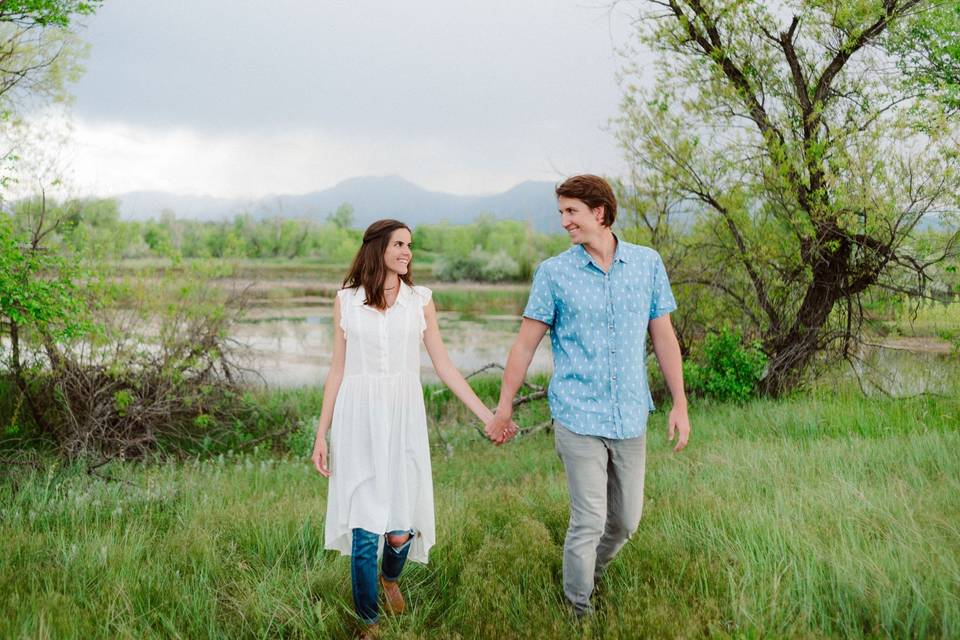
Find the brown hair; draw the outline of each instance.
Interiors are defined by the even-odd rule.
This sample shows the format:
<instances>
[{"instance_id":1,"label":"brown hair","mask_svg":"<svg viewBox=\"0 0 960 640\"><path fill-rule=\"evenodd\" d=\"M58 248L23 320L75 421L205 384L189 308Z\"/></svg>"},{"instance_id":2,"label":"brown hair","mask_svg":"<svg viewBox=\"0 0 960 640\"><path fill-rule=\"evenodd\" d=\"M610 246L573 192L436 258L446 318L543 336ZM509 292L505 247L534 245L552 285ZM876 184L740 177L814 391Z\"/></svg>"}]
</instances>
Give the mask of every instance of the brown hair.
<instances>
[{"instance_id":1,"label":"brown hair","mask_svg":"<svg viewBox=\"0 0 960 640\"><path fill-rule=\"evenodd\" d=\"M364 232L362 243L343 282L344 288L356 288L360 286L364 287L365 297L364 304L383 310L387 306L383 286L386 276L386 269L383 256L388 246L391 235L396 229L411 229L404 223L390 218L373 222ZM412 258L406 274L399 274L400 279L409 286L413 286L412 274Z\"/></svg>"},{"instance_id":2,"label":"brown hair","mask_svg":"<svg viewBox=\"0 0 960 640\"><path fill-rule=\"evenodd\" d=\"M603 226L611 227L615 221L617 210L617 204L615 195L609 183L604 179L598 176L589 174L571 176L558 185L555 190L557 197L561 196L579 199L592 209L602 206L604 210Z\"/></svg>"}]
</instances>

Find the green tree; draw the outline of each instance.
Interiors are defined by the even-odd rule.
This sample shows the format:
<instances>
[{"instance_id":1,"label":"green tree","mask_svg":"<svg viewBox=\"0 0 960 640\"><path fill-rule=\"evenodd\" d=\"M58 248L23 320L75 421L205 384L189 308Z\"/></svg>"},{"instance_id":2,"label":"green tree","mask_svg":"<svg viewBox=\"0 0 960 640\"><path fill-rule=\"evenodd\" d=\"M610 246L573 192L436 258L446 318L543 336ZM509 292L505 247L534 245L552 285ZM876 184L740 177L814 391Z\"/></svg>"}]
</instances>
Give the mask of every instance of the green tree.
<instances>
[{"instance_id":1,"label":"green tree","mask_svg":"<svg viewBox=\"0 0 960 640\"><path fill-rule=\"evenodd\" d=\"M0 158L0 186L5 187L11 183L17 163L25 154L31 140L17 134L22 125L17 114L28 104L33 107L42 104L68 101L69 97L66 87L68 83L76 79L82 70L78 60L85 52L85 47L69 28L77 17L93 14L101 0L86 1L70 0L1 0L0 5L0 134L4 139L3 154Z\"/></svg>"},{"instance_id":2,"label":"green tree","mask_svg":"<svg viewBox=\"0 0 960 640\"><path fill-rule=\"evenodd\" d=\"M1 0L0 5L0 23L12 24L22 28L43 27L52 26L67 28L75 17L83 15L92 15L101 4L103 0Z\"/></svg>"},{"instance_id":3,"label":"green tree","mask_svg":"<svg viewBox=\"0 0 960 640\"><path fill-rule=\"evenodd\" d=\"M88 306L80 294L76 283L80 272L76 263L44 247L43 240L57 229L59 222L46 217L43 212L38 216L33 229L17 231L12 216L0 211L0 336L6 335L9 340L9 353L5 354L5 364L26 401L35 422L46 431L41 411L28 389L25 358L22 348L26 342L44 350L49 359L56 360L60 357L55 341L76 337L90 328L86 313Z\"/></svg>"},{"instance_id":4,"label":"green tree","mask_svg":"<svg viewBox=\"0 0 960 640\"><path fill-rule=\"evenodd\" d=\"M352 227L354 220L354 209L352 205L344 201L336 210L336 211L328 215L327 220L339 228L346 229Z\"/></svg>"},{"instance_id":5,"label":"green tree","mask_svg":"<svg viewBox=\"0 0 960 640\"><path fill-rule=\"evenodd\" d=\"M639 24L639 41L660 55L652 88L645 88L639 77L648 66L629 62L623 73L625 93L618 125L619 140L634 171L632 190L677 216L691 213L696 221L686 239L687 267L674 277L728 299L746 333L760 336L768 364L762 390L775 395L795 387L820 355L848 356L863 321L861 297L875 287L902 288L911 277L910 293L923 295L936 265L957 255L956 215L960 182L957 125L941 111L927 110L921 122L916 107L931 107L937 98L910 90L884 41L887 32L933 4L916 0L806 0L778 5L740 0L650 0ZM922 221L933 217L952 230L937 246L917 244L914 231Z\"/></svg>"},{"instance_id":6,"label":"green tree","mask_svg":"<svg viewBox=\"0 0 960 640\"><path fill-rule=\"evenodd\" d=\"M906 87L916 91L928 93L938 101L939 105L954 113L960 111L960 5L955 0L946 2L931 2L914 16L893 28L886 45L897 57Z\"/></svg>"}]
</instances>

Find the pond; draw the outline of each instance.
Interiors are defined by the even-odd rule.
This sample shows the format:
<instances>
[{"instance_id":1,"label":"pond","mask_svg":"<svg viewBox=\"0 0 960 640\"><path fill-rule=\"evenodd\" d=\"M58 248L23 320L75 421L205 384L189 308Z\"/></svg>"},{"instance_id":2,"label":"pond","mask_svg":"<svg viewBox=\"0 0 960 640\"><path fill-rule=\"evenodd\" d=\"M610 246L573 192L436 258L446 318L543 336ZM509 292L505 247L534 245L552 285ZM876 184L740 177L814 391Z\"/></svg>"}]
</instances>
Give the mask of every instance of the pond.
<instances>
[{"instance_id":1,"label":"pond","mask_svg":"<svg viewBox=\"0 0 960 640\"><path fill-rule=\"evenodd\" d=\"M259 372L263 382L272 387L296 387L323 384L329 367L332 348L332 306L323 303L316 305L292 306L268 309L254 309L235 329L233 337L249 348L244 364ZM520 324L520 316L501 315L479 316L448 312L439 312L439 321L442 337L452 361L465 376L490 363L504 365ZM552 368L549 338L545 337L531 364L530 373L550 372ZM426 349L421 347L421 377L424 382L438 382Z\"/></svg>"},{"instance_id":2,"label":"pond","mask_svg":"<svg viewBox=\"0 0 960 640\"><path fill-rule=\"evenodd\" d=\"M895 397L913 396L923 394L948 395L955 386L955 378L959 357L950 344L940 340L928 338L889 338L880 342L865 344L858 352L847 369L850 376L855 377L863 390L870 395L887 395Z\"/></svg>"}]
</instances>

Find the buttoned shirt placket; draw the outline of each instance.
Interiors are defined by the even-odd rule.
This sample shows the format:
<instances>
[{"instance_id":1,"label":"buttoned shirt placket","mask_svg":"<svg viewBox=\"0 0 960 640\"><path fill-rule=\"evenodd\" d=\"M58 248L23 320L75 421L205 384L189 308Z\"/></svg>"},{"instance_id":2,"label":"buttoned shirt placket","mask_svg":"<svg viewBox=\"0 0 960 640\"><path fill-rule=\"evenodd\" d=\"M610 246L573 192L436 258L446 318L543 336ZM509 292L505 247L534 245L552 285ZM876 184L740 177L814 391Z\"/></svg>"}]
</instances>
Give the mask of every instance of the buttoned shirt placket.
<instances>
[{"instance_id":1,"label":"buttoned shirt placket","mask_svg":"<svg viewBox=\"0 0 960 640\"><path fill-rule=\"evenodd\" d=\"M377 312L378 319L380 356L380 373L384 375L388 373L389 369L388 352L387 315L390 311L389 308L382 312Z\"/></svg>"},{"instance_id":2,"label":"buttoned shirt placket","mask_svg":"<svg viewBox=\"0 0 960 640\"><path fill-rule=\"evenodd\" d=\"M616 256L606 272L593 263L595 267L603 273L604 293L604 311L607 331L604 338L603 344L606 351L607 373L610 391L610 410L613 421L616 439L623 438L622 420L619 409L620 393L617 371L616 354L616 316L613 303L611 275L616 264Z\"/></svg>"},{"instance_id":3,"label":"buttoned shirt placket","mask_svg":"<svg viewBox=\"0 0 960 640\"><path fill-rule=\"evenodd\" d=\"M624 438L622 418L620 408L621 399L620 388L617 372L619 368L616 353L617 336L616 317L614 310L614 298L610 281L610 275L616 267L617 262L615 258L611 265L608 275L608 285L606 291L606 297L607 311L611 326L610 335L608 340L610 360L613 397L612 408L617 439Z\"/></svg>"}]
</instances>

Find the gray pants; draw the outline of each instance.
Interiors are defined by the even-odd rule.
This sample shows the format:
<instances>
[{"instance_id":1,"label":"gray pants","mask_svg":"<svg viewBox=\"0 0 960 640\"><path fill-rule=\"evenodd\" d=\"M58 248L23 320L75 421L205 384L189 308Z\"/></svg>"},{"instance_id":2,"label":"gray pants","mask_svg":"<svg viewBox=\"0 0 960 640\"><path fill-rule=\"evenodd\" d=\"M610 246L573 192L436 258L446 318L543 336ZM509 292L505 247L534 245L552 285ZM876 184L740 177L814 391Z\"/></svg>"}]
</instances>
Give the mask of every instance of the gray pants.
<instances>
[{"instance_id":1,"label":"gray pants","mask_svg":"<svg viewBox=\"0 0 960 640\"><path fill-rule=\"evenodd\" d=\"M645 454L645 436L621 440L579 435L555 422L556 449L565 467L570 499L570 518L564 546L563 563L563 583L565 595L579 615L591 611L590 597L597 581L609 563L637 528L641 517L644 492Z\"/></svg>"}]
</instances>

